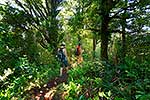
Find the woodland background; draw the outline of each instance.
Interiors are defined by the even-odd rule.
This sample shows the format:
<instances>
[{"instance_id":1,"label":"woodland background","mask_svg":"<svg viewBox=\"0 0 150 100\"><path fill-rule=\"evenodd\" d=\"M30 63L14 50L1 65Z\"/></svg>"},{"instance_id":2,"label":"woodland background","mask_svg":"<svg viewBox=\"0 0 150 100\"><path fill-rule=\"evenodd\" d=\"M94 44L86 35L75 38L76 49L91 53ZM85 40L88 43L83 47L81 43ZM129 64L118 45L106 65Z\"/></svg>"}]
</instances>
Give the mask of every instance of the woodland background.
<instances>
[{"instance_id":1,"label":"woodland background","mask_svg":"<svg viewBox=\"0 0 150 100\"><path fill-rule=\"evenodd\" d=\"M67 82L59 84L56 88L54 94L65 93L67 94L63 97L54 96L56 100L63 98L66 100L148 100L150 97L150 23L150 0L13 0L10 2L0 3L0 68L1 66L0 75L0 100L27 100L33 96L32 92L29 92L35 87L39 87L39 88L55 77L59 76L60 65L56 57L56 51L62 41L65 41L70 64L72 65L76 63L75 50L77 44L80 41L82 45L83 53L82 55L84 60L82 63L72 68L68 72L69 76L68 77Z\"/></svg>"}]
</instances>

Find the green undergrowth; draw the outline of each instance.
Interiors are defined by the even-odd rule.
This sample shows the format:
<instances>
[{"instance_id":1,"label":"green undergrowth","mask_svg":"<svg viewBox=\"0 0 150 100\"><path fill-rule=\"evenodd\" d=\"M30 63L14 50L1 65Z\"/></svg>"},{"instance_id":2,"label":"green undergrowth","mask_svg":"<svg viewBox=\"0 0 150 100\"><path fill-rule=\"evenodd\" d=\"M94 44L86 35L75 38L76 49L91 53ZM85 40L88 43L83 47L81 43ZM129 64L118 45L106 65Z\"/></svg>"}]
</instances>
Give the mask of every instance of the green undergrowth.
<instances>
[{"instance_id":1,"label":"green undergrowth","mask_svg":"<svg viewBox=\"0 0 150 100\"><path fill-rule=\"evenodd\" d=\"M148 100L150 97L149 91L150 87L150 74L149 65L148 61L143 61L145 62L140 63L135 60L130 58L126 58L126 64L118 65L117 66L111 65L107 63L98 61L92 61L84 62L84 63L73 68L68 72L69 74L68 84L63 84L63 88L60 89L68 93L66 94L65 99L66 100Z\"/></svg>"},{"instance_id":2,"label":"green undergrowth","mask_svg":"<svg viewBox=\"0 0 150 100\"><path fill-rule=\"evenodd\" d=\"M6 70L4 71L4 75L0 77L3 77L3 80L1 78L0 82L1 86L0 95L0 100L26 100L30 95L29 96L27 92L32 88L37 87L41 88L40 87L44 84L46 83L51 79L59 75L59 65L52 57L51 61L55 63L52 63L48 65L37 65L29 63L27 58L25 57L21 57L23 58L19 58L19 60L15 67L12 69ZM4 78L4 76L5 76L7 77Z\"/></svg>"}]
</instances>

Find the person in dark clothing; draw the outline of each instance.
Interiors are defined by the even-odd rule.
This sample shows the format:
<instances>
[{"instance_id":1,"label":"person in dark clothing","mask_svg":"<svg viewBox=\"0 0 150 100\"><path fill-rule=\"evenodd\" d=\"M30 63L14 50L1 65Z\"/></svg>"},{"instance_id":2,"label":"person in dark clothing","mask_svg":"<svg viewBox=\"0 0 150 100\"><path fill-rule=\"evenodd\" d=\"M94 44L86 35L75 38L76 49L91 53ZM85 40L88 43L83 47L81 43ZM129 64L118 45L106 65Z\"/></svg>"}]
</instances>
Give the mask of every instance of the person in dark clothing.
<instances>
[{"instance_id":1,"label":"person in dark clothing","mask_svg":"<svg viewBox=\"0 0 150 100\"><path fill-rule=\"evenodd\" d=\"M60 62L61 63L60 76L63 74L66 69L66 67L68 67L69 66L68 59L67 55L66 46L64 42L62 42L59 49L58 48L57 55L58 59Z\"/></svg>"},{"instance_id":2,"label":"person in dark clothing","mask_svg":"<svg viewBox=\"0 0 150 100\"><path fill-rule=\"evenodd\" d=\"M68 66L68 62L67 53L65 46L66 46L64 42L62 44L61 42L60 49L59 47L57 55L59 60L62 64L62 67L67 67Z\"/></svg>"}]
</instances>

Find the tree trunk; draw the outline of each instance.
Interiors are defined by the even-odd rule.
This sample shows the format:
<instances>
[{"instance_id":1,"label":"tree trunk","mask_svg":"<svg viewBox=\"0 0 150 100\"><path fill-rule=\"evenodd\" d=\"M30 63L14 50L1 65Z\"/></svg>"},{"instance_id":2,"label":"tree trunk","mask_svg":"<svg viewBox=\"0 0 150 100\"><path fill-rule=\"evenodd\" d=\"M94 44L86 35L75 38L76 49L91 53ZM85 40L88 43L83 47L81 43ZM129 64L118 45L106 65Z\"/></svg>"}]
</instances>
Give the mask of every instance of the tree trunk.
<instances>
[{"instance_id":1,"label":"tree trunk","mask_svg":"<svg viewBox=\"0 0 150 100\"><path fill-rule=\"evenodd\" d=\"M122 27L122 57L121 55L122 59L121 57L121 63L125 64L123 63L125 63L126 49L126 35L125 37L126 30L125 32L126 24L126 17L125 16L127 11L125 9L124 13ZM129 1L125 0L126 4L127 7L127 2Z\"/></svg>"},{"instance_id":2,"label":"tree trunk","mask_svg":"<svg viewBox=\"0 0 150 100\"><path fill-rule=\"evenodd\" d=\"M123 63L124 65L125 61L126 51L126 43L125 30L125 22L125 20L123 24L124 24L123 26L122 24L122 50L121 63Z\"/></svg>"},{"instance_id":3,"label":"tree trunk","mask_svg":"<svg viewBox=\"0 0 150 100\"><path fill-rule=\"evenodd\" d=\"M96 34L93 34L93 59L95 59L96 46Z\"/></svg>"},{"instance_id":4,"label":"tree trunk","mask_svg":"<svg viewBox=\"0 0 150 100\"><path fill-rule=\"evenodd\" d=\"M108 47L108 36L109 38L108 28L109 18L108 13L107 15L103 15L102 17L102 21L101 32L101 60L107 61L108 59L108 51L107 53Z\"/></svg>"}]
</instances>

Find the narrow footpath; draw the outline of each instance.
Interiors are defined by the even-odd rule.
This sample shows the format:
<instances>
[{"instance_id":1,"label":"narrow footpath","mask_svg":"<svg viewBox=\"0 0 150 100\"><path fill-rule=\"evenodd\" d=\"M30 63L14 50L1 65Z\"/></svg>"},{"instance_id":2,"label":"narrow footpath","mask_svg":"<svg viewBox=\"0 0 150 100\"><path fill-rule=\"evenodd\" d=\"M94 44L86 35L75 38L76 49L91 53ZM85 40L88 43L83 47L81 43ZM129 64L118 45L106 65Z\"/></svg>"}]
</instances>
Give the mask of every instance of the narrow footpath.
<instances>
[{"instance_id":1,"label":"narrow footpath","mask_svg":"<svg viewBox=\"0 0 150 100\"><path fill-rule=\"evenodd\" d=\"M32 88L29 92L30 95L32 95L30 99L31 100L62 100L60 95L59 98L57 95L57 97L53 95L56 95L56 90L57 92L56 88L59 84L64 83L66 83L68 78L68 74L67 71L72 67L69 68L63 68L62 73L62 75L58 77L56 77L48 82L48 83L40 88L34 87L36 88Z\"/></svg>"}]
</instances>

